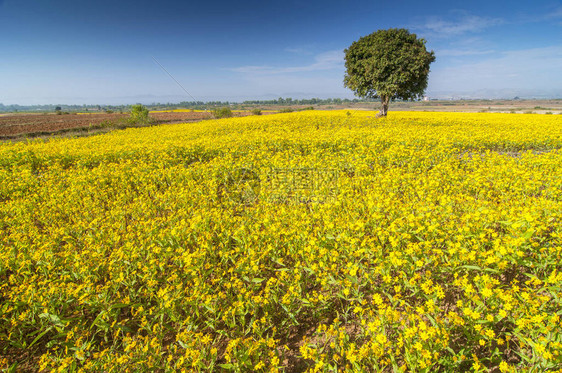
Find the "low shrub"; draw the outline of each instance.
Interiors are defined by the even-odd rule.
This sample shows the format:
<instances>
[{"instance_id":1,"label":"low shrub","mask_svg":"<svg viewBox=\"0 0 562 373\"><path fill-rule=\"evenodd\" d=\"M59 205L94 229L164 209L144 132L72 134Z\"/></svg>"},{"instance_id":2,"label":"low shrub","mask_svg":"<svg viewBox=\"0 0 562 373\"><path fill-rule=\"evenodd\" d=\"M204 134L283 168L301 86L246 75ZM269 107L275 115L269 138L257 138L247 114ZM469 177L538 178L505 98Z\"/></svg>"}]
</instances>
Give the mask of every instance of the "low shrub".
<instances>
[{"instance_id":1,"label":"low shrub","mask_svg":"<svg viewBox=\"0 0 562 373\"><path fill-rule=\"evenodd\" d=\"M226 107L221 107L223 108L218 108L213 110L212 112L214 117L218 119L223 118L228 118L233 116L232 110L230 108Z\"/></svg>"},{"instance_id":2,"label":"low shrub","mask_svg":"<svg viewBox=\"0 0 562 373\"><path fill-rule=\"evenodd\" d=\"M152 123L151 122L151 118L149 116L149 112L147 108L140 104L136 104L138 105L133 105L130 114L128 121L131 124L143 125Z\"/></svg>"}]
</instances>

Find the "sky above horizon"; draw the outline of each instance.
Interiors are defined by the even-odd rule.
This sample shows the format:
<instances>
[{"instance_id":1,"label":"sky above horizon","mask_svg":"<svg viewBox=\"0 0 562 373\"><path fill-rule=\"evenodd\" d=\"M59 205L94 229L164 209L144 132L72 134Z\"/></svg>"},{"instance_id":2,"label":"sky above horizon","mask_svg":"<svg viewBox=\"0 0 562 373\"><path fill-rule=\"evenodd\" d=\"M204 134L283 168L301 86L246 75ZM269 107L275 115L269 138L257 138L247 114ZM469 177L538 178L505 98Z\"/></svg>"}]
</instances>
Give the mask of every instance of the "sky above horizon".
<instances>
[{"instance_id":1,"label":"sky above horizon","mask_svg":"<svg viewBox=\"0 0 562 373\"><path fill-rule=\"evenodd\" d=\"M343 50L359 38L380 29L404 27L427 40L427 48L435 51L436 61L431 66L427 95L433 97L511 98L515 97L562 98L562 1L539 0L485 1L440 1L426 2L406 0L388 1L215 1L201 2L164 0L160 1L139 0L135 1L0 0L0 104L115 104L219 100L240 101L251 99L330 97L353 98L353 92L343 87L344 65ZM153 59L158 61L189 93L184 92Z\"/></svg>"}]
</instances>

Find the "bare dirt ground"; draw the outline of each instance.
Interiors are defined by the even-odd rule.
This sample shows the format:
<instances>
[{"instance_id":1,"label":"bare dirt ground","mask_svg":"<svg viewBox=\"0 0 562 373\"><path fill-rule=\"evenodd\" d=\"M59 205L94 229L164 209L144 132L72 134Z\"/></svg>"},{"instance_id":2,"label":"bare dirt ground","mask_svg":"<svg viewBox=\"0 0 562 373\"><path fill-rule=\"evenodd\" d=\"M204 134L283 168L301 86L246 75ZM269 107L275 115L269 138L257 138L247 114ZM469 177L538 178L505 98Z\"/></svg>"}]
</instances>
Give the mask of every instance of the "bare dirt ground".
<instances>
[{"instance_id":1,"label":"bare dirt ground","mask_svg":"<svg viewBox=\"0 0 562 373\"><path fill-rule=\"evenodd\" d=\"M102 129L110 129L125 124L129 114L66 114L58 115L54 114L0 114L0 140L5 140L14 139L27 136L32 137L57 133L68 133L74 130L79 131L98 131ZM203 112L167 112L163 113L151 113L150 117L154 119L156 124L188 122L198 121L212 118L211 114ZM234 113L234 115L242 115L246 113Z\"/></svg>"}]
</instances>

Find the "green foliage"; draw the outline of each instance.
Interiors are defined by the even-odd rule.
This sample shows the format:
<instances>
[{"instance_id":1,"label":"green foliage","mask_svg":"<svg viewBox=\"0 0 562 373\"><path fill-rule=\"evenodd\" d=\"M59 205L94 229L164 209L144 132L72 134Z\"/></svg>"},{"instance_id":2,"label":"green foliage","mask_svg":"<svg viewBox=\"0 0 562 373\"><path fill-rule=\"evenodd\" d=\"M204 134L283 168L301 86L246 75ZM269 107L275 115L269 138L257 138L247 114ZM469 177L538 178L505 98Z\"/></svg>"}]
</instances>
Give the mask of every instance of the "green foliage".
<instances>
[{"instance_id":1,"label":"green foliage","mask_svg":"<svg viewBox=\"0 0 562 373\"><path fill-rule=\"evenodd\" d=\"M405 29L389 29L387 30L379 30L352 43L350 47L345 50L345 58L346 74L344 78L344 85L352 90L357 96L365 98L380 98L383 105L382 115L386 115L386 109L389 101L395 99L410 100L422 98L427 85L430 64L435 61L434 51L428 52L426 48L424 39L418 39L416 35Z\"/></svg>"},{"instance_id":2,"label":"green foliage","mask_svg":"<svg viewBox=\"0 0 562 373\"><path fill-rule=\"evenodd\" d=\"M218 108L213 110L212 112L215 118L219 119L220 118L225 118L232 117L233 115L232 111L230 108L226 107L221 107L223 108Z\"/></svg>"},{"instance_id":3,"label":"green foliage","mask_svg":"<svg viewBox=\"0 0 562 373\"><path fill-rule=\"evenodd\" d=\"M99 125L100 128L108 128L113 127L117 124L113 121L109 120L103 120Z\"/></svg>"},{"instance_id":4,"label":"green foliage","mask_svg":"<svg viewBox=\"0 0 562 373\"><path fill-rule=\"evenodd\" d=\"M256 108L257 109L254 109L251 111L253 115L262 115L262 114L261 110Z\"/></svg>"},{"instance_id":5,"label":"green foliage","mask_svg":"<svg viewBox=\"0 0 562 373\"><path fill-rule=\"evenodd\" d=\"M292 108L284 108L280 110L279 109L279 113L289 113L294 111L294 109Z\"/></svg>"},{"instance_id":6,"label":"green foliage","mask_svg":"<svg viewBox=\"0 0 562 373\"><path fill-rule=\"evenodd\" d=\"M129 122L132 124L149 124L150 122L149 114L149 110L144 106L140 104L136 104L138 105L133 105L130 113Z\"/></svg>"}]
</instances>

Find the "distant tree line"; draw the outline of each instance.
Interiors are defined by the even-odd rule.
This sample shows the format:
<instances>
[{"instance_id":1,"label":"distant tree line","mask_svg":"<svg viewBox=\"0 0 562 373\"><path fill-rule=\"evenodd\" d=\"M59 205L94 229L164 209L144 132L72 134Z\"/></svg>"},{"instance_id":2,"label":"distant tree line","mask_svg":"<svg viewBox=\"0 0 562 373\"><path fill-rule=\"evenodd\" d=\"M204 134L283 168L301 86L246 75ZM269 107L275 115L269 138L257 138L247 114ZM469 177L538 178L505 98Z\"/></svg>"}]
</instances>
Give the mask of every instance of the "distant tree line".
<instances>
[{"instance_id":1,"label":"distant tree line","mask_svg":"<svg viewBox=\"0 0 562 373\"><path fill-rule=\"evenodd\" d=\"M352 99L330 98L323 99L319 98L301 99L285 98L279 97L278 99L266 100L249 100L241 102L219 101L184 101L177 103L152 103L145 106L151 110L162 110L184 108L198 110L211 110L218 107L230 107L236 109L243 109L247 107L276 105L279 106L304 105L335 105L355 103L374 102L377 100L371 99L360 99L356 98ZM129 112L134 105L98 105L94 104L90 105L68 105L60 104L38 105L17 105L19 104L5 105L0 102L0 112L53 112L57 111L72 112Z\"/></svg>"},{"instance_id":2,"label":"distant tree line","mask_svg":"<svg viewBox=\"0 0 562 373\"><path fill-rule=\"evenodd\" d=\"M128 112L133 105L68 105L58 104L36 105L17 105L19 104L5 105L0 102L0 112L48 112L63 111L78 112L99 111L101 112L110 110L113 111L119 111Z\"/></svg>"},{"instance_id":3,"label":"distant tree line","mask_svg":"<svg viewBox=\"0 0 562 373\"><path fill-rule=\"evenodd\" d=\"M247 100L242 102L216 101L210 101L206 102L198 101L183 101L176 104L172 103L160 104L162 103L155 103L147 106L152 107L183 108L204 109L228 106L238 108L243 108L248 106L273 105L281 106L300 105L331 105L355 103L370 102L376 102L376 100L368 98L364 99L354 98L356 99L329 98L323 99L319 98L301 99L286 98L280 97L278 99L264 100Z\"/></svg>"},{"instance_id":4,"label":"distant tree line","mask_svg":"<svg viewBox=\"0 0 562 373\"><path fill-rule=\"evenodd\" d=\"M308 105L341 104L347 103L370 102L374 102L374 99L350 99L332 98L322 99L318 98L304 99L280 98L282 97L274 100L254 100L244 101L243 104L252 105Z\"/></svg>"}]
</instances>

